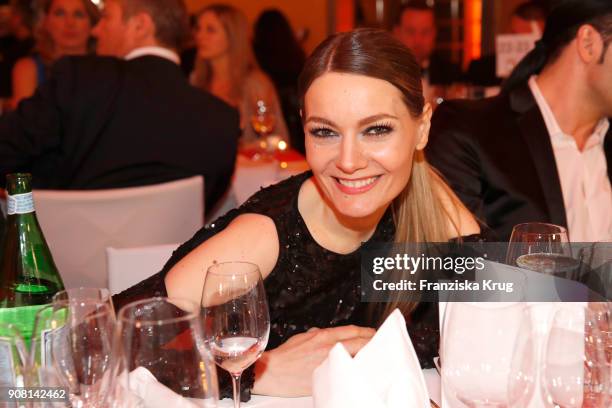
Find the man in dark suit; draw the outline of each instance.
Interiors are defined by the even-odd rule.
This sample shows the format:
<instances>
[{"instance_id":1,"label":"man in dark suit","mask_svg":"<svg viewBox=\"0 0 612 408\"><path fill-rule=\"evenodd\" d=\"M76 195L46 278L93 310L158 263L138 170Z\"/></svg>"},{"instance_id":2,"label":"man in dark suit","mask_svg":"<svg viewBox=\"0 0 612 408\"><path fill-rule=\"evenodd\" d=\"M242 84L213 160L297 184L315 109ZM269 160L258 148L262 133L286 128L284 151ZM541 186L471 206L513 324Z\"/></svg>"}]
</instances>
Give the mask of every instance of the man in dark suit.
<instances>
[{"instance_id":1,"label":"man in dark suit","mask_svg":"<svg viewBox=\"0 0 612 408\"><path fill-rule=\"evenodd\" d=\"M395 37L411 50L423 70L423 76L430 85L448 85L461 80L462 73L459 66L452 63L435 51L437 31L434 10L425 0L411 0L404 4L400 9L393 31Z\"/></svg>"},{"instance_id":2,"label":"man in dark suit","mask_svg":"<svg viewBox=\"0 0 612 408\"><path fill-rule=\"evenodd\" d=\"M35 188L67 189L93 189L137 186L165 182L199 174L205 177L206 205L209 210L227 188L234 167L239 131L239 119L237 111L211 95L191 87L182 74L176 52L187 29L187 13L183 0L107 0L101 20L94 30L98 43L98 56L65 58L54 66L52 78L38 89L34 96L22 102L15 113L0 118L0 175L16 171L31 171Z\"/></svg>"},{"instance_id":3,"label":"man in dark suit","mask_svg":"<svg viewBox=\"0 0 612 408\"><path fill-rule=\"evenodd\" d=\"M608 240L612 237L612 193L609 185L612 174L612 132L608 118L612 116L612 18L612 3L607 0L567 0L551 11L542 40L537 46L516 68L499 97L477 101L450 101L438 106L433 118L429 143L426 153L428 159L444 176L467 207L497 232L500 238L507 240L515 224L536 221L566 226L572 242Z\"/></svg>"}]
</instances>

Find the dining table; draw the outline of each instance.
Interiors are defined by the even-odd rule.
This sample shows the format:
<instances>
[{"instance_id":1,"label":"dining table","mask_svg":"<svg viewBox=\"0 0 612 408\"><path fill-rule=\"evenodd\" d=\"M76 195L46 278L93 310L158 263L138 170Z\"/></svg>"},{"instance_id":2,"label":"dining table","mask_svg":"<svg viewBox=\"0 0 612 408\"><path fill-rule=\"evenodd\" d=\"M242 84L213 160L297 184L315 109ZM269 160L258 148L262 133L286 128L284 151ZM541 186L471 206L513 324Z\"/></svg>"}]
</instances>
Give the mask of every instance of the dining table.
<instances>
[{"instance_id":1,"label":"dining table","mask_svg":"<svg viewBox=\"0 0 612 408\"><path fill-rule=\"evenodd\" d=\"M251 400L240 405L244 408L285 408L289 407L294 408L314 408L314 402L312 397L302 397L290 398L276 397L257 395L252 395ZM424 369L422 371L431 401L437 405L442 407L441 398L441 383L440 376L436 368ZM233 400L229 399L222 399L217 406L220 408L233 408Z\"/></svg>"}]
</instances>

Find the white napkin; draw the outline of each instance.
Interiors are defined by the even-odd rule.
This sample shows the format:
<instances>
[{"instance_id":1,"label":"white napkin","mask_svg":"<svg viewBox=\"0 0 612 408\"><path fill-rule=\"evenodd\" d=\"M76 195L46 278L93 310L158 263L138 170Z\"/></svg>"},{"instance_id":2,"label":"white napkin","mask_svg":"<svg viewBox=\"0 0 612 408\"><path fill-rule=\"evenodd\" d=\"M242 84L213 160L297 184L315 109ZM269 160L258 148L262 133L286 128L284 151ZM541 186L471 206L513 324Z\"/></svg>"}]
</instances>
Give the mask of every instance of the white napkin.
<instances>
[{"instance_id":1,"label":"white napkin","mask_svg":"<svg viewBox=\"0 0 612 408\"><path fill-rule=\"evenodd\" d=\"M430 404L427 389L417 357L407 332L404 317L397 308L386 320L368 344L360 350L353 359L341 343L336 344L326 359L313 373L313 399L315 408L359 408L363 407L374 408L416 407L429 408Z\"/></svg>"},{"instance_id":2,"label":"white napkin","mask_svg":"<svg viewBox=\"0 0 612 408\"><path fill-rule=\"evenodd\" d=\"M165 408L169 407L184 408L196 408L199 406L188 399L181 396L157 381L154 375L147 369L143 367L139 367L129 373L129 392L121 392L121 402L115 406L126 407ZM125 371L121 376L126 376ZM122 380L121 383L126 383Z\"/></svg>"}]
</instances>

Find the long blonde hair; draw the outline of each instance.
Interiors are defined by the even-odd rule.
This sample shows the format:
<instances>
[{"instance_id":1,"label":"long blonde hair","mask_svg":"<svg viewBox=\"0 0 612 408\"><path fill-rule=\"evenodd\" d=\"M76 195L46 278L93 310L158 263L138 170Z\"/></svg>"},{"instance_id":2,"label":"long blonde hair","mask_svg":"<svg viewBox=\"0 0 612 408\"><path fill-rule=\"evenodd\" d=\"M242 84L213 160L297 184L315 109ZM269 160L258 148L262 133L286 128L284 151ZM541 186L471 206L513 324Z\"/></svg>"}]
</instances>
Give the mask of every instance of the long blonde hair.
<instances>
[{"instance_id":1,"label":"long blonde hair","mask_svg":"<svg viewBox=\"0 0 612 408\"><path fill-rule=\"evenodd\" d=\"M353 31L333 35L320 44L306 62L298 83L298 93L303 106L304 95L314 80L327 72L336 72L357 74L384 80L395 86L402 94L404 102L413 118L417 119L421 118L425 104L421 81L421 69L410 51L385 31L374 29L358 29ZM396 227L394 241L398 243L412 243L445 242L450 238L449 225L454 225L458 236L459 231L447 209L442 202L442 197L446 196L457 211L460 205L458 200L449 188L429 165L425 159L423 151L417 150L414 155L410 179L403 191L392 202L394 222ZM380 322L394 309L399 308L407 317L418 304L418 299L408 298L397 290L398 295L387 303L382 311L380 305L373 304L370 315L377 314Z\"/></svg>"},{"instance_id":2,"label":"long blonde hair","mask_svg":"<svg viewBox=\"0 0 612 408\"><path fill-rule=\"evenodd\" d=\"M258 69L254 55L249 40L249 27L247 18L242 12L231 6L227 5L215 4L203 8L197 15L198 19L203 14L207 12L213 12L221 22L226 34L229 43L230 75L231 86L230 93L230 99L237 104L242 99L245 81L250 73ZM210 90L213 75L210 61L200 58L196 60L193 76L193 84L198 87L205 90Z\"/></svg>"}]
</instances>

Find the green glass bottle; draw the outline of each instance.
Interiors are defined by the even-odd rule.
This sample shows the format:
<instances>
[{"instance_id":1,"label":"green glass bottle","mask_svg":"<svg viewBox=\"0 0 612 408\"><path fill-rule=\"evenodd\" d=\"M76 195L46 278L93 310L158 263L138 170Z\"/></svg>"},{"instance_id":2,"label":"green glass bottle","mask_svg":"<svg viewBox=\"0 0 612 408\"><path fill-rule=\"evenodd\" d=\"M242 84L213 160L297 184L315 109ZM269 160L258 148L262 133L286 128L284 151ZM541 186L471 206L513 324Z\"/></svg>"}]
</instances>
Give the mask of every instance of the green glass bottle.
<instances>
[{"instance_id":1,"label":"green glass bottle","mask_svg":"<svg viewBox=\"0 0 612 408\"><path fill-rule=\"evenodd\" d=\"M34 325L36 312L46 305L51 303L53 295L64 288L63 282L54 262L50 251L40 227L35 213L31 187L31 175L25 173L7 174L7 213L6 228L0 261L0 323L12 323L19 329L28 346L31 338Z\"/></svg>"}]
</instances>

